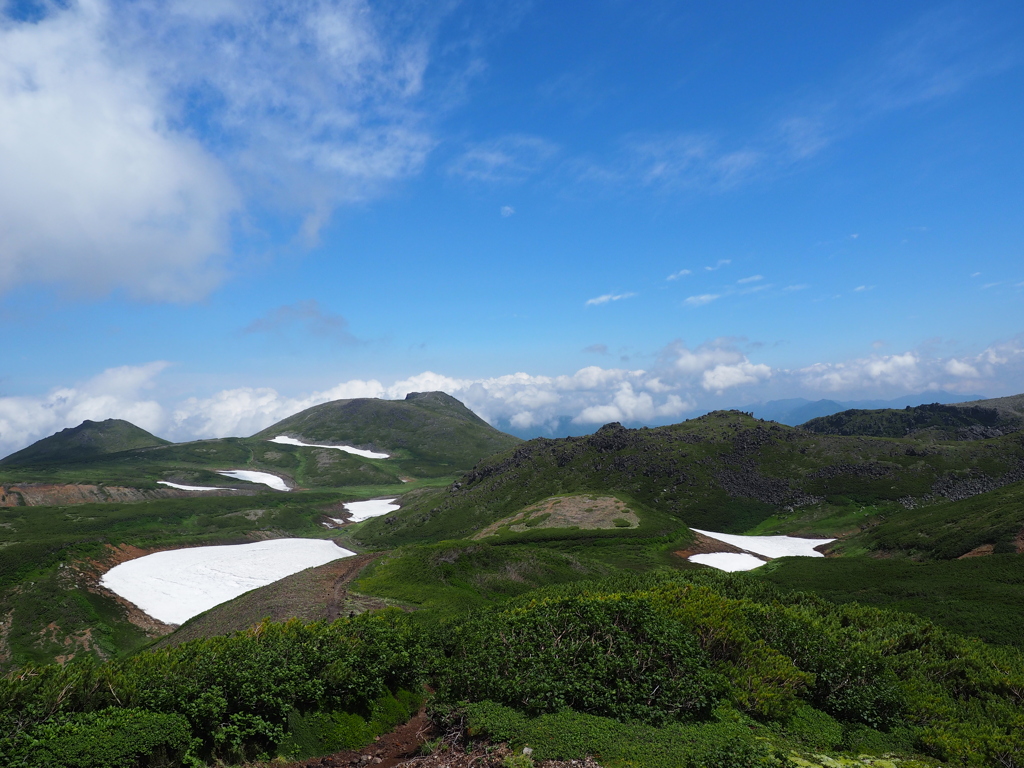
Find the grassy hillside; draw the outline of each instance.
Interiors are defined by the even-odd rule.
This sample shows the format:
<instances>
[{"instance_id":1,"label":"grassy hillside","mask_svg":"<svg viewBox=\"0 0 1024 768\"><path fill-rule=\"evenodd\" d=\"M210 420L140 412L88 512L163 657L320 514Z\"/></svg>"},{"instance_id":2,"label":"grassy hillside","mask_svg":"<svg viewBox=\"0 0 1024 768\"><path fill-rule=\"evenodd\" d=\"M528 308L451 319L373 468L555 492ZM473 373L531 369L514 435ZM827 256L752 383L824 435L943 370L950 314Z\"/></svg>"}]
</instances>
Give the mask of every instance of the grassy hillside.
<instances>
[{"instance_id":1,"label":"grassy hillside","mask_svg":"<svg viewBox=\"0 0 1024 768\"><path fill-rule=\"evenodd\" d=\"M716 412L680 424L653 429L626 429L614 423L589 436L554 440L539 438L485 460L445 490L426 494L390 516L369 522L360 532L360 540L372 547L466 537L549 496L578 492L623 493L644 506L693 527L741 534L766 523L785 532L819 535L853 534L865 525L864 510L868 507L875 518L897 518L910 508L969 497L1024 479L1024 442L1018 434L985 441L936 442L919 440L822 435L759 420L738 412Z\"/></svg>"},{"instance_id":2,"label":"grassy hillside","mask_svg":"<svg viewBox=\"0 0 1024 768\"><path fill-rule=\"evenodd\" d=\"M410 393L403 402L367 398L335 401L313 407L287 418L253 436L258 439L269 439L279 435L294 437L308 443L341 444L393 454L405 460L414 475L447 474L471 468L477 461L519 443L519 439L496 430L454 398L442 392Z\"/></svg>"},{"instance_id":3,"label":"grassy hillside","mask_svg":"<svg viewBox=\"0 0 1024 768\"><path fill-rule=\"evenodd\" d=\"M491 427L455 399L439 392L410 394L404 402L367 399L337 401L316 406L287 419L250 438L227 438L172 444L152 436L125 422L88 423L45 439L0 462L0 484L33 483L103 484L155 490L160 480L188 485L254 488L253 484L216 475L218 469L247 469L277 474L296 487L346 489L373 487L368 496L404 491L422 484L450 481L483 458L522 442ZM269 443L269 439L283 434L308 443L351 446L389 453L389 459L368 459L331 448L317 448Z\"/></svg>"},{"instance_id":4,"label":"grassy hillside","mask_svg":"<svg viewBox=\"0 0 1024 768\"><path fill-rule=\"evenodd\" d=\"M126 421L118 419L109 419L101 422L87 420L78 426L60 431L0 460L0 465L7 467L34 465L59 465L87 460L108 454L137 449L168 445L169 441L161 439Z\"/></svg>"}]
</instances>

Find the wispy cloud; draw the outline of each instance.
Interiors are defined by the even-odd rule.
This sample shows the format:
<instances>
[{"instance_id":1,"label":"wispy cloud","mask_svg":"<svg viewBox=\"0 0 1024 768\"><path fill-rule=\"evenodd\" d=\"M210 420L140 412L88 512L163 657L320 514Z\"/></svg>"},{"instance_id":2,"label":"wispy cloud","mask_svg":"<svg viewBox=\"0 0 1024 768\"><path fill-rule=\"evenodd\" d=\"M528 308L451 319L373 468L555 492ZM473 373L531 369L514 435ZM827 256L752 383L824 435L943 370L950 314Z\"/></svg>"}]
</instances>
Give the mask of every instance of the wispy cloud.
<instances>
[{"instance_id":1,"label":"wispy cloud","mask_svg":"<svg viewBox=\"0 0 1024 768\"><path fill-rule=\"evenodd\" d=\"M516 213L515 208L509 205L505 205L500 208L500 215L505 218L510 217Z\"/></svg>"},{"instance_id":2,"label":"wispy cloud","mask_svg":"<svg viewBox=\"0 0 1024 768\"><path fill-rule=\"evenodd\" d=\"M872 290L876 287L872 285L871 286L865 285L859 285L852 290L855 292L864 292Z\"/></svg>"},{"instance_id":3,"label":"wispy cloud","mask_svg":"<svg viewBox=\"0 0 1024 768\"><path fill-rule=\"evenodd\" d=\"M536 136L516 134L473 145L464 151L447 169L450 174L474 181L497 183L521 182L541 171L558 152L558 146L549 140Z\"/></svg>"},{"instance_id":4,"label":"wispy cloud","mask_svg":"<svg viewBox=\"0 0 1024 768\"><path fill-rule=\"evenodd\" d=\"M702 294L688 297L684 302L685 305L692 307L697 307L706 305L720 298L720 294Z\"/></svg>"},{"instance_id":5,"label":"wispy cloud","mask_svg":"<svg viewBox=\"0 0 1024 768\"><path fill-rule=\"evenodd\" d=\"M811 287L807 284L795 284L786 286L781 290L791 292L805 290Z\"/></svg>"},{"instance_id":6,"label":"wispy cloud","mask_svg":"<svg viewBox=\"0 0 1024 768\"><path fill-rule=\"evenodd\" d=\"M669 275L665 280L672 281L677 280L681 278L692 274L692 271L688 269L682 269L678 271Z\"/></svg>"},{"instance_id":7,"label":"wispy cloud","mask_svg":"<svg viewBox=\"0 0 1024 768\"><path fill-rule=\"evenodd\" d=\"M632 292L617 294L606 294L593 298L589 299L585 302L585 306L596 306L633 297L637 295L636 293Z\"/></svg>"},{"instance_id":8,"label":"wispy cloud","mask_svg":"<svg viewBox=\"0 0 1024 768\"><path fill-rule=\"evenodd\" d=\"M737 280L737 284L746 284L758 282L763 280L765 278L763 276L758 274Z\"/></svg>"},{"instance_id":9,"label":"wispy cloud","mask_svg":"<svg viewBox=\"0 0 1024 768\"><path fill-rule=\"evenodd\" d=\"M723 267L727 266L731 264L731 259L722 259L717 261L715 265L711 266L704 266L705 271L715 271Z\"/></svg>"},{"instance_id":10,"label":"wispy cloud","mask_svg":"<svg viewBox=\"0 0 1024 768\"><path fill-rule=\"evenodd\" d=\"M586 353L603 355L607 355L609 352L607 345L603 344L595 344L585 347L582 351Z\"/></svg>"},{"instance_id":11,"label":"wispy cloud","mask_svg":"<svg viewBox=\"0 0 1024 768\"><path fill-rule=\"evenodd\" d=\"M349 331L349 323L343 316L325 311L316 300L306 300L272 309L246 326L242 332L247 334L264 333L273 333L296 328L316 337L328 339L341 344L352 344L358 341Z\"/></svg>"}]
</instances>

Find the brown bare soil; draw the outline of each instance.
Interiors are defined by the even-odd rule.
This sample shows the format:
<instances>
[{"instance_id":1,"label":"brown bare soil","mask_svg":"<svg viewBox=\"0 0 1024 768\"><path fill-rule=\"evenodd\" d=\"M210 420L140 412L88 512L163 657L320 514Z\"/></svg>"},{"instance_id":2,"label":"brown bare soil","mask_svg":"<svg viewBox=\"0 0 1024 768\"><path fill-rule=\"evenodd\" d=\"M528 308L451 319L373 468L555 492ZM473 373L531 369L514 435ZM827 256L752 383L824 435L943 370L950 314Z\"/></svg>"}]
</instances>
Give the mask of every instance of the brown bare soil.
<instances>
[{"instance_id":1,"label":"brown bare soil","mask_svg":"<svg viewBox=\"0 0 1024 768\"><path fill-rule=\"evenodd\" d=\"M340 752L332 755L283 765L279 763L273 764L282 768L426 768L503 768L505 759L514 754L507 744L495 744L476 742L467 746L458 735L442 736L431 723L423 710L407 723L380 737L373 743L363 749ZM558 761L550 760L536 762L537 768L602 768L591 757L583 760ZM429 755L420 754L424 744L429 741L432 747ZM249 768L271 768L268 763Z\"/></svg>"},{"instance_id":2,"label":"brown bare soil","mask_svg":"<svg viewBox=\"0 0 1024 768\"><path fill-rule=\"evenodd\" d=\"M994 544L985 544L977 547L957 558L958 559L965 559L984 556L992 555L994 550Z\"/></svg>"},{"instance_id":3,"label":"brown bare soil","mask_svg":"<svg viewBox=\"0 0 1024 768\"><path fill-rule=\"evenodd\" d=\"M639 526L639 518L624 502L614 496L584 495L550 497L527 507L515 514L492 523L475 535L473 539L480 539L497 534L502 527L517 532L545 528L611 529L618 528L635 528ZM625 520L629 525L616 525L616 520Z\"/></svg>"},{"instance_id":4,"label":"brown bare soil","mask_svg":"<svg viewBox=\"0 0 1024 768\"><path fill-rule=\"evenodd\" d=\"M155 647L172 646L195 639L227 634L255 626L265 619L280 623L295 618L307 623L322 620L332 620L388 606L384 601L350 592L349 585L368 564L385 553L368 553L340 559L324 565L306 569L271 584L238 597L188 621L172 634L160 640Z\"/></svg>"},{"instance_id":5,"label":"brown bare soil","mask_svg":"<svg viewBox=\"0 0 1024 768\"><path fill-rule=\"evenodd\" d=\"M26 483L6 486L0 486L0 507L33 506L62 506L92 503L117 502L134 502L157 499L193 497L201 494L205 496L250 495L255 491L245 490L236 490L196 492L170 488L150 490L115 486L104 486L81 484L36 484Z\"/></svg>"},{"instance_id":6,"label":"brown bare soil","mask_svg":"<svg viewBox=\"0 0 1024 768\"><path fill-rule=\"evenodd\" d=\"M690 547L684 550L678 550L673 553L681 558L686 559L693 555L700 554L725 553L743 553L742 549L710 537L694 532L694 542Z\"/></svg>"}]
</instances>

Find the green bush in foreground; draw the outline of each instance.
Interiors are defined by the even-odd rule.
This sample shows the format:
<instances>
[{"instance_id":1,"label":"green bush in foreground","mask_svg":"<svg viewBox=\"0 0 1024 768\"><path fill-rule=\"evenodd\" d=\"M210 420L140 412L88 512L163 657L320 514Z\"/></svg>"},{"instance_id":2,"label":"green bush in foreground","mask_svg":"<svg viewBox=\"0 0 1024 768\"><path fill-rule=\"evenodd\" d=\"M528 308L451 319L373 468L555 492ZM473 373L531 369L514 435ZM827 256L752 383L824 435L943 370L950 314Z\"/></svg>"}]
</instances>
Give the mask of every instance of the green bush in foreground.
<instances>
[{"instance_id":1,"label":"green bush in foreground","mask_svg":"<svg viewBox=\"0 0 1024 768\"><path fill-rule=\"evenodd\" d=\"M351 713L365 719L393 723L396 717L385 712L392 691L419 688L424 659L422 645L416 631L399 611L387 611L327 624L264 624L237 635L201 640L107 664L88 662L24 669L0 682L0 755L13 756L12 765L33 765L31 755L57 738L45 729L78 722L75 717L120 707L144 711L150 715L175 718L188 726L189 738L195 737L194 753L201 758L234 761L273 755L285 738L293 713Z\"/></svg>"},{"instance_id":2,"label":"green bush in foreground","mask_svg":"<svg viewBox=\"0 0 1024 768\"><path fill-rule=\"evenodd\" d=\"M442 626L438 643L445 655L437 670L437 705L457 708L488 700L520 712L522 716L579 714L658 726L708 725L709 710L730 711L766 730L763 738L792 747L874 753L924 754L959 765L1024 766L1024 660L1016 649L995 647L951 634L922 619L849 604L837 606L804 594L787 595L745 576L696 574L661 577L631 577L548 588Z\"/></svg>"}]
</instances>

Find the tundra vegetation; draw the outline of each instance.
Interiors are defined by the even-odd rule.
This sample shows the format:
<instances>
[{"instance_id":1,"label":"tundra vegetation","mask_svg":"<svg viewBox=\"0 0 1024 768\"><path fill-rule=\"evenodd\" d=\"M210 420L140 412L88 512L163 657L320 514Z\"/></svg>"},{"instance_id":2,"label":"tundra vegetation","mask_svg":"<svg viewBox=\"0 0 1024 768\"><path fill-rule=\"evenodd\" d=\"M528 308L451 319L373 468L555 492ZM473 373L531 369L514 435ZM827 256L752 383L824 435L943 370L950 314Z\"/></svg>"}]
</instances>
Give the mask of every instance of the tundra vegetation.
<instances>
[{"instance_id":1,"label":"tundra vegetation","mask_svg":"<svg viewBox=\"0 0 1024 768\"><path fill-rule=\"evenodd\" d=\"M358 405L359 429L347 425L344 405L323 411L329 430L307 411L286 430L268 429L261 440L214 441L219 449L249 451L252 461L230 465L268 471L261 449L293 456L297 491L44 507L0 508L3 679L0 683L0 752L11 765L115 766L233 764L278 757L299 759L363 746L416 711L428 689L428 713L445 731L530 748L534 759L598 756L603 766L792 766L896 760L901 765L1024 766L1024 638L1019 631L1024 594L1024 440L1003 408L998 425L990 413L909 413L895 427L892 414L854 414L823 431L786 427L733 412L715 413L670 427L632 430L612 424L587 437L507 443L470 459L438 453L444 431L428 432L430 449L416 446L412 427L401 446L360 436L402 421L402 410ZM393 606L327 622L255 622L262 589L214 609L152 645L156 634L128 621L125 606L89 587L88 573L118 552L288 535L332 537L370 562L349 589L367 607ZM387 451L392 460L340 456L397 477L394 461L403 461L400 510L335 530L322 525L346 500L393 492L387 483L313 486L297 468L317 463L315 449L266 443L282 432L304 440ZM680 556L698 544L689 526L711 531L837 537L829 558L780 558L750 573L726 574L693 565ZM202 464L193 445L134 448L67 463L0 465L0 481L9 486L41 471L72 482L105 465L127 475L134 460L147 481L224 468L223 457ZM422 396L435 413L455 413L461 428L482 429L442 397ZM140 458L167 450L193 451L180 466ZM281 616L288 596L267 587L267 615ZM309 616L309 594L293 595ZM313 583L299 574L287 584Z\"/></svg>"}]
</instances>

